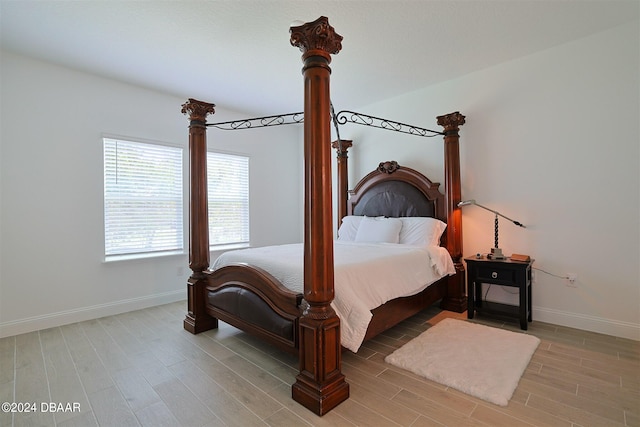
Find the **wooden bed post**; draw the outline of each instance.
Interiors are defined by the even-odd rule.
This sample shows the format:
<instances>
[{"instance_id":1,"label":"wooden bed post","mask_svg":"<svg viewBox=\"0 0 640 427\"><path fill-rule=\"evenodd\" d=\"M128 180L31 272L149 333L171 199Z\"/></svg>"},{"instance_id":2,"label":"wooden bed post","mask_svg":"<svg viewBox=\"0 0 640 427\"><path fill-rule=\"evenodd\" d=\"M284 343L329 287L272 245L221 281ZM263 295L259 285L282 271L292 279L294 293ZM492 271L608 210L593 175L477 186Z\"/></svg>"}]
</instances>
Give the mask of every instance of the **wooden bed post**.
<instances>
[{"instance_id":1,"label":"wooden bed post","mask_svg":"<svg viewBox=\"0 0 640 427\"><path fill-rule=\"evenodd\" d=\"M215 105L190 98L182 107L182 113L188 115L190 120L189 133L189 174L190 179L189 234L189 266L193 273L188 280L187 288L188 292L188 312L183 324L184 328L194 334L217 327L217 319L210 316L205 312L205 291L206 281L204 272L209 266L210 257L209 248L208 208L207 187L207 154L206 121L207 115L215 113Z\"/></svg>"},{"instance_id":2,"label":"wooden bed post","mask_svg":"<svg viewBox=\"0 0 640 427\"><path fill-rule=\"evenodd\" d=\"M349 387L341 370L340 320L330 305L334 298L334 275L331 170L330 91L330 69L331 55L340 52L342 39L329 24L327 17L320 17L316 21L290 28L291 44L303 51L304 101L305 220L304 243L304 309L299 321L299 363L300 371L292 388L292 398L318 415L323 415L349 397Z\"/></svg>"},{"instance_id":3,"label":"wooden bed post","mask_svg":"<svg viewBox=\"0 0 640 427\"><path fill-rule=\"evenodd\" d=\"M444 127L444 161L446 208L447 220L446 237L447 247L452 257L457 275L448 277L448 297L441 302L441 307L451 311L462 312L466 310L467 304L465 286L465 269L462 260L462 224L461 211L457 205L461 200L461 189L459 143L459 127L465 123L465 116L457 112L437 117L437 124Z\"/></svg>"},{"instance_id":4,"label":"wooden bed post","mask_svg":"<svg viewBox=\"0 0 640 427\"><path fill-rule=\"evenodd\" d=\"M348 150L352 145L352 140L344 140L340 139L332 142L332 148L336 149L337 155L337 165L338 169L337 173L338 199L338 226L340 225L340 221L347 215L347 207L349 190L348 177Z\"/></svg>"}]
</instances>

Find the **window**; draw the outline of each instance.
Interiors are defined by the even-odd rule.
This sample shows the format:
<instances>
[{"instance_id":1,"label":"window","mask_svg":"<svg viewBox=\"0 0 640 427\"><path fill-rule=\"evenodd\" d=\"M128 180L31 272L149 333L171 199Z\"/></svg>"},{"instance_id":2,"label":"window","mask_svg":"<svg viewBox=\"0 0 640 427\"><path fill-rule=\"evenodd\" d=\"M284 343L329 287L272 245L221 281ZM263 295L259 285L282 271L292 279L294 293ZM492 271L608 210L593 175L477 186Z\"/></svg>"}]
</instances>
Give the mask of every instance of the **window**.
<instances>
[{"instance_id":1,"label":"window","mask_svg":"<svg viewBox=\"0 0 640 427\"><path fill-rule=\"evenodd\" d=\"M236 247L249 246L249 158L245 156L208 152L207 162L208 184L209 228L210 247L217 250Z\"/></svg>"},{"instance_id":2,"label":"window","mask_svg":"<svg viewBox=\"0 0 640 427\"><path fill-rule=\"evenodd\" d=\"M183 222L183 195L182 148L150 143L135 142L118 139L104 138L104 201L105 255L107 259L125 256L161 254L184 250Z\"/></svg>"}]
</instances>

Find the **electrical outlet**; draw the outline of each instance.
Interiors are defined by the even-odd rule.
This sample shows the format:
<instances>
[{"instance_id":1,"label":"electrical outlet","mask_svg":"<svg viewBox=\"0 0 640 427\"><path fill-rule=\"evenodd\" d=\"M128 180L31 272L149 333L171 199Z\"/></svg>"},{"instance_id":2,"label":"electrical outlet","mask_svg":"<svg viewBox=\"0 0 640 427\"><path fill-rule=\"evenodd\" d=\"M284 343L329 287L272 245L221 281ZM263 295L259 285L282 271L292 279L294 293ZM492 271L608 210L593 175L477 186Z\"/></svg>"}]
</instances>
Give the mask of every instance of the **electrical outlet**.
<instances>
[{"instance_id":1,"label":"electrical outlet","mask_svg":"<svg viewBox=\"0 0 640 427\"><path fill-rule=\"evenodd\" d=\"M569 287L577 287L577 274L575 273L567 273L565 277L566 277L566 285Z\"/></svg>"}]
</instances>

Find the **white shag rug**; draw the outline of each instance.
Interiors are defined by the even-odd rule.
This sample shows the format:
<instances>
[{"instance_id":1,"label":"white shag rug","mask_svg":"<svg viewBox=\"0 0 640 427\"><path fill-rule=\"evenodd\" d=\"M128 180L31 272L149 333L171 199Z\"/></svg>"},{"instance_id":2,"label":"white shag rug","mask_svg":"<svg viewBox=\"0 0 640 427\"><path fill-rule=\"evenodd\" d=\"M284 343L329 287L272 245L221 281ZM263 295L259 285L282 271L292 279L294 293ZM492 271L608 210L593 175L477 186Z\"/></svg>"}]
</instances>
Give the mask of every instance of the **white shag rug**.
<instances>
[{"instance_id":1,"label":"white shag rug","mask_svg":"<svg viewBox=\"0 0 640 427\"><path fill-rule=\"evenodd\" d=\"M385 358L385 362L409 371L421 376L500 406L506 406L513 394L521 377L540 341L537 337L454 319L444 319Z\"/></svg>"}]
</instances>

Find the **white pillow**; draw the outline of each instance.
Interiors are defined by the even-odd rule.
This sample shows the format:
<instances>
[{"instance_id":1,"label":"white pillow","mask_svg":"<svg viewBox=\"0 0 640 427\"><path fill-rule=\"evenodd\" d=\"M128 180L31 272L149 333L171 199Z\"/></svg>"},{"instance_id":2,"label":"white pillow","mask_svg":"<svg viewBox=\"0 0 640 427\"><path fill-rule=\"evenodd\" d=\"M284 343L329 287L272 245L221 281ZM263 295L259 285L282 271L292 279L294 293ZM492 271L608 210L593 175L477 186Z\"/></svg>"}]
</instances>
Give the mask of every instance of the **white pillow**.
<instances>
[{"instance_id":1,"label":"white pillow","mask_svg":"<svg viewBox=\"0 0 640 427\"><path fill-rule=\"evenodd\" d=\"M439 246L441 237L446 228L447 224L437 219L429 217L401 217L402 227L399 237L399 243L404 244L426 246Z\"/></svg>"},{"instance_id":2,"label":"white pillow","mask_svg":"<svg viewBox=\"0 0 640 427\"><path fill-rule=\"evenodd\" d=\"M394 243L398 243L400 231L402 227L402 221L396 218L378 218L364 217L361 221L356 234L355 239L356 242Z\"/></svg>"},{"instance_id":3,"label":"white pillow","mask_svg":"<svg viewBox=\"0 0 640 427\"><path fill-rule=\"evenodd\" d=\"M345 216L342 220L342 222L338 230L338 240L343 241L354 241L356 236L357 231L363 216Z\"/></svg>"}]
</instances>

